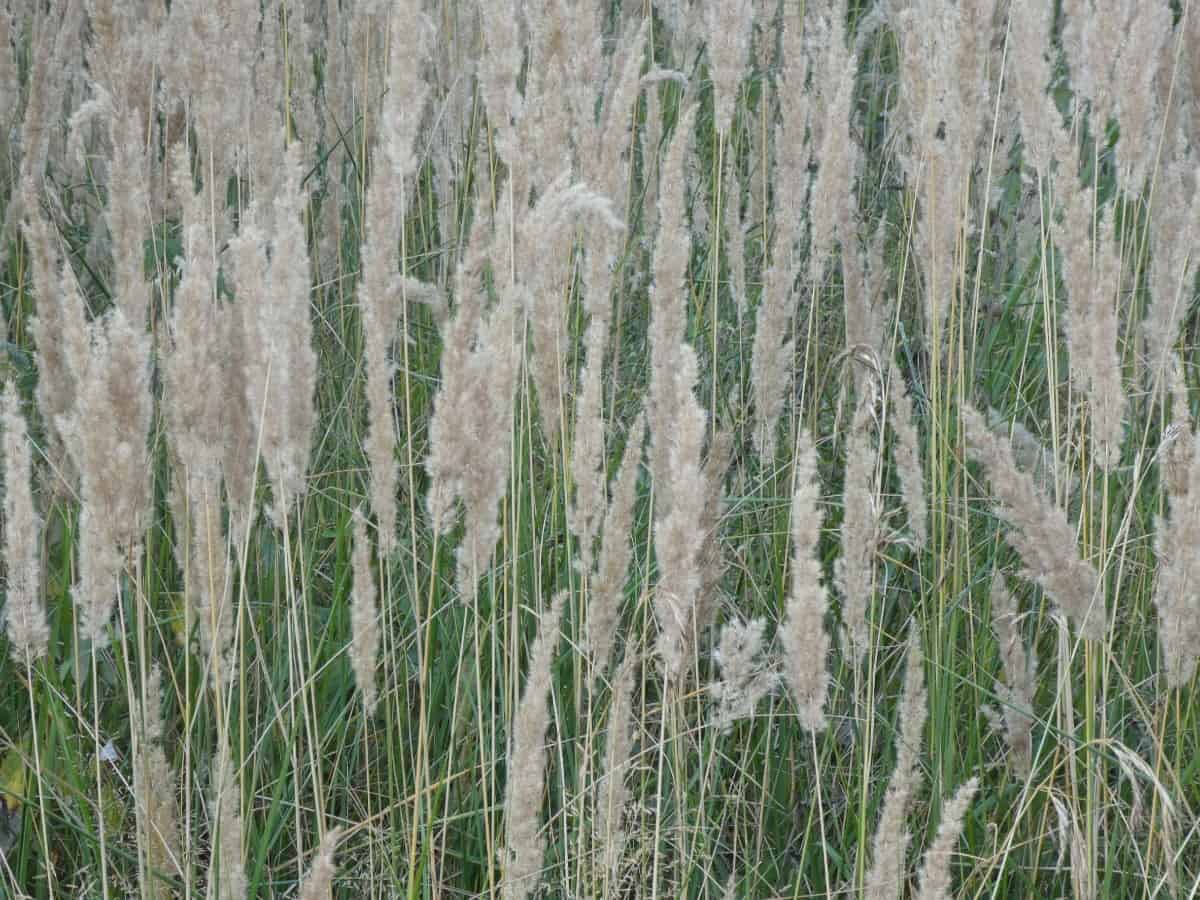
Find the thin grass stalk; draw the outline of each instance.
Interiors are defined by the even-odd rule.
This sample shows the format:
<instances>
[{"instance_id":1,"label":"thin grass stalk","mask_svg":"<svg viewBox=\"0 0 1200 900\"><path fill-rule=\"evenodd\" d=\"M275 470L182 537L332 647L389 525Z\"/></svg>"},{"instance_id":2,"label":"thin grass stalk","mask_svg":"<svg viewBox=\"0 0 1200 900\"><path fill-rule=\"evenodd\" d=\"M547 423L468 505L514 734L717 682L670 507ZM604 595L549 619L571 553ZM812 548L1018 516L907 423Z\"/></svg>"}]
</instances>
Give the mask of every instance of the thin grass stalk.
<instances>
[{"instance_id":1,"label":"thin grass stalk","mask_svg":"<svg viewBox=\"0 0 1200 900\"><path fill-rule=\"evenodd\" d=\"M34 770L38 800L39 824L44 875L49 893L54 897L55 883L55 873L49 849L49 821L47 817L42 763L41 742L35 709L33 667L31 661L26 659L25 681L30 711L30 729L34 754Z\"/></svg>"},{"instance_id":2,"label":"thin grass stalk","mask_svg":"<svg viewBox=\"0 0 1200 900\"><path fill-rule=\"evenodd\" d=\"M109 900L110 893L109 884L109 868L106 827L104 812L105 807L101 766L100 726L99 721L100 701L96 643L92 641L90 647L91 676L93 688L92 707L92 744L94 748L95 767L94 768L96 793L96 820L100 851L101 884L103 900Z\"/></svg>"}]
</instances>

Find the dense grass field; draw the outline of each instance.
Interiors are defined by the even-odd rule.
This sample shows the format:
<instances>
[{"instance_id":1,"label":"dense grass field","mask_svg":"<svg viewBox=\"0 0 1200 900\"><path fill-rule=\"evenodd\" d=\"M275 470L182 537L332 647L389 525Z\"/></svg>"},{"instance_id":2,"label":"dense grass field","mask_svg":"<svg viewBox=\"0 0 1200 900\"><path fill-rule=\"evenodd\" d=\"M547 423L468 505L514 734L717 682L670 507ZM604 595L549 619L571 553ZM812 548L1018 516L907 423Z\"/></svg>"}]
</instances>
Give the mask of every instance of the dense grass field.
<instances>
[{"instance_id":1,"label":"dense grass field","mask_svg":"<svg viewBox=\"0 0 1200 900\"><path fill-rule=\"evenodd\" d=\"M1200 455L1194 451L1200 356L1200 11L1192 0L618 0L218 0L0 0L0 265L4 595L0 618L0 897L405 898L1200 897Z\"/></svg>"}]
</instances>

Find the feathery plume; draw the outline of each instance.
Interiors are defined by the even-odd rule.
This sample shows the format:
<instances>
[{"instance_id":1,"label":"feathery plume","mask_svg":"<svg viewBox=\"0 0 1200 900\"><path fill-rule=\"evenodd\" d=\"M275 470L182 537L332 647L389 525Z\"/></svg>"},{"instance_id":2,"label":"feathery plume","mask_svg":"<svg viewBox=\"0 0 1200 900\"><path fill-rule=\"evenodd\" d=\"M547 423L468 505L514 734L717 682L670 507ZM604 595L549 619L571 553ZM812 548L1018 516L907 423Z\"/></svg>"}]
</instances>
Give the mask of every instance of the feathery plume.
<instances>
[{"instance_id":1,"label":"feathery plume","mask_svg":"<svg viewBox=\"0 0 1200 900\"><path fill-rule=\"evenodd\" d=\"M687 298L686 277L691 245L691 236L687 226L685 204L685 165L696 109L692 105L679 117L669 151L661 167L658 209L659 229L654 251L651 323L649 335L651 363L648 410L651 439L649 456L655 488L656 510L664 515L671 509L668 439L675 431L674 422L678 415L676 385L674 380L679 368L679 348L685 343Z\"/></svg>"},{"instance_id":2,"label":"feathery plume","mask_svg":"<svg viewBox=\"0 0 1200 900\"><path fill-rule=\"evenodd\" d=\"M801 724L814 734L823 731L826 725L825 706L829 681L827 663L830 641L824 622L827 605L827 588L823 585L818 545L823 516L819 507L820 491L815 448L808 432L799 435L797 459L794 475L795 485L791 509L792 562L790 586L781 637L784 654L784 676L796 699Z\"/></svg>"},{"instance_id":3,"label":"feathery plume","mask_svg":"<svg viewBox=\"0 0 1200 900\"><path fill-rule=\"evenodd\" d=\"M1009 18L1010 34L1008 42L1012 59L1005 71L1005 92L1012 96L1020 123L1024 159L1040 176L1048 175L1053 149L1062 138L1061 116L1048 93L1051 83L1050 37L1053 33L1053 8L1036 0L1015 0L1011 5Z\"/></svg>"},{"instance_id":4,"label":"feathery plume","mask_svg":"<svg viewBox=\"0 0 1200 900\"><path fill-rule=\"evenodd\" d=\"M228 528L231 546L238 549L243 547L249 529L255 517L255 491L258 481L258 449L257 411L249 386L252 337L245 322L252 314L250 298L242 298L242 302L221 305L216 329L221 336L220 392L226 400L222 415L221 469L229 511Z\"/></svg>"},{"instance_id":5,"label":"feathery plume","mask_svg":"<svg viewBox=\"0 0 1200 900\"><path fill-rule=\"evenodd\" d=\"M893 365L889 380L891 385L892 425L896 438L894 457L899 476L902 497L906 508L916 549L923 549L927 541L927 513L924 491L924 481L919 449L920 443L916 427L911 393L902 389L902 383Z\"/></svg>"},{"instance_id":6,"label":"feathery plume","mask_svg":"<svg viewBox=\"0 0 1200 900\"><path fill-rule=\"evenodd\" d=\"M645 428L644 415L639 415L627 434L626 445L612 491L612 497L604 517L603 538L587 616L587 640L593 666L599 671L606 665L615 642L628 570L632 555L632 541L637 482L640 470Z\"/></svg>"},{"instance_id":7,"label":"feathery plume","mask_svg":"<svg viewBox=\"0 0 1200 900\"><path fill-rule=\"evenodd\" d=\"M695 113L694 105L681 115L662 171L659 204L659 232L654 255L654 279L650 332L651 368L649 411L651 434L650 459L655 495L656 528L654 542L660 578L653 599L660 630L657 649L669 682L682 676L696 625L696 607L703 583L702 565L706 538L703 525L709 500L707 475L701 463L707 416L692 392L699 374L695 353L686 341L686 273L691 244L685 216L685 164Z\"/></svg>"},{"instance_id":8,"label":"feathery plume","mask_svg":"<svg viewBox=\"0 0 1200 900\"><path fill-rule=\"evenodd\" d=\"M20 97L17 59L13 39L14 23L10 13L6 10L0 12L0 83L9 87L0 98L0 121L4 127L0 134L0 157L7 158L9 149L8 125L13 121L19 105Z\"/></svg>"},{"instance_id":9,"label":"feathery plume","mask_svg":"<svg viewBox=\"0 0 1200 900\"><path fill-rule=\"evenodd\" d=\"M474 457L462 473L458 489L465 509L465 531L459 550L457 583L462 596L466 597L482 569L486 567L501 531L497 521L500 503L507 489L512 448L513 405L519 369L519 351L515 342L517 299L514 290L503 291L500 301L480 327L476 344L467 361L454 386L462 392L463 405L443 406L445 416L473 418L465 451ZM430 442L433 447L435 434L431 422ZM455 396L449 392L446 401Z\"/></svg>"},{"instance_id":10,"label":"feathery plume","mask_svg":"<svg viewBox=\"0 0 1200 900\"><path fill-rule=\"evenodd\" d=\"M1150 359L1151 385L1159 385L1169 377L1170 356L1190 301L1190 289L1193 284L1199 259L1195 248L1200 244L1200 172L1191 156L1182 156L1167 163L1161 175L1162 183L1154 192L1155 204L1150 226L1151 252L1148 281L1152 302L1141 327ZM1200 14L1193 10L1192 17L1200 20Z\"/></svg>"},{"instance_id":11,"label":"feathery plume","mask_svg":"<svg viewBox=\"0 0 1200 900\"><path fill-rule=\"evenodd\" d=\"M1020 470L1031 475L1039 491L1049 495L1055 494L1059 477L1068 477L1065 492L1068 496L1076 492L1080 486L1078 476L1071 474L1065 466L1060 466L1052 448L1047 446L1019 421L1005 422L998 410L991 408L987 414L987 424L997 436L1009 437L1015 462Z\"/></svg>"},{"instance_id":12,"label":"feathery plume","mask_svg":"<svg viewBox=\"0 0 1200 900\"><path fill-rule=\"evenodd\" d=\"M755 331L751 359L751 379L754 413L754 446L769 468L772 464L777 446L777 425L785 405L791 373L793 342L788 336L794 312L794 283L800 268L798 245L803 233L802 211L808 208L809 167L813 157L812 144L803 139L810 119L807 57L802 48L803 21L792 5L786 3L782 29L783 83L776 87L781 115L775 134L777 157L774 174L777 219L771 246L771 262L766 268L755 321Z\"/></svg>"},{"instance_id":13,"label":"feathery plume","mask_svg":"<svg viewBox=\"0 0 1200 900\"><path fill-rule=\"evenodd\" d=\"M72 362L77 390L74 409L58 421L81 477L82 509L80 519L80 579L75 589L75 601L80 610L83 636L102 647L106 627L118 597L120 572L126 560L133 557L150 511L152 478L148 442L152 411L150 383L150 342L144 328L129 323L119 305L88 326L91 337L87 355Z\"/></svg>"},{"instance_id":14,"label":"feathery plume","mask_svg":"<svg viewBox=\"0 0 1200 900\"><path fill-rule=\"evenodd\" d=\"M701 516L697 523L702 539L699 555L700 588L695 605L694 626L697 631L702 631L715 623L721 583L728 565L721 533L722 522L726 507L725 482L733 457L734 434L728 426L719 426L712 435L704 459L700 486L704 492Z\"/></svg>"},{"instance_id":15,"label":"feathery plume","mask_svg":"<svg viewBox=\"0 0 1200 900\"><path fill-rule=\"evenodd\" d=\"M750 0L731 0L727 2L707 4L707 46L714 92L714 124L719 135L727 135L732 120L739 83L747 62L753 18Z\"/></svg>"},{"instance_id":16,"label":"feathery plume","mask_svg":"<svg viewBox=\"0 0 1200 900\"><path fill-rule=\"evenodd\" d=\"M1196 451L1196 443L1192 428L1192 419L1189 400L1189 391L1179 354L1172 354L1168 371L1168 382L1171 405L1171 421L1164 434L1158 450L1162 457L1162 475L1169 497L1181 497L1187 494L1191 467Z\"/></svg>"},{"instance_id":17,"label":"feathery plume","mask_svg":"<svg viewBox=\"0 0 1200 900\"><path fill-rule=\"evenodd\" d=\"M896 763L884 798L882 812L872 843L872 863L864 881L865 895L882 900L893 900L900 895L905 881L904 863L911 836L906 823L909 805L918 783L922 734L928 713L921 644L917 625L912 625L909 632L905 681L898 712L899 728Z\"/></svg>"},{"instance_id":18,"label":"feathery plume","mask_svg":"<svg viewBox=\"0 0 1200 900\"><path fill-rule=\"evenodd\" d=\"M1122 121L1117 150L1121 156L1117 179L1122 190L1137 190L1154 153L1148 153L1149 159L1124 152L1134 146L1129 136L1149 134L1154 129L1148 124L1158 117L1154 83L1162 60L1173 56L1165 47L1172 29L1172 15L1168 4L1124 2L1109 4L1081 0L1064 5L1062 44L1071 72L1071 83L1079 102L1090 101L1093 130L1103 132L1114 113Z\"/></svg>"},{"instance_id":19,"label":"feathery plume","mask_svg":"<svg viewBox=\"0 0 1200 900\"><path fill-rule=\"evenodd\" d=\"M518 274L518 280L523 285L524 317L533 355L527 364L538 395L538 407L542 428L547 440L552 441L558 436L564 411L565 362L569 352L568 299L575 279L574 270L577 256L575 242L579 222L586 221L596 230L622 231L625 227L614 214L609 199L580 183L570 183L568 170L545 186L542 196L528 215L522 215L519 221L518 247L537 248L537 257ZM600 367L607 338L607 329L594 333L589 344L589 367ZM501 266L494 259L493 265L498 272Z\"/></svg>"},{"instance_id":20,"label":"feathery plume","mask_svg":"<svg viewBox=\"0 0 1200 900\"><path fill-rule=\"evenodd\" d=\"M139 841L145 867L141 885L143 895L156 900L168 898L174 895L168 879L181 879L184 874L182 864L183 857L178 824L177 779L169 764L164 749L163 723L160 706L162 698L161 670L155 664L146 678L144 695L145 702L140 712L134 710L134 732L141 735L136 748L136 764L134 768L134 792L139 822Z\"/></svg>"},{"instance_id":21,"label":"feathery plume","mask_svg":"<svg viewBox=\"0 0 1200 900\"><path fill-rule=\"evenodd\" d=\"M768 267L763 276L764 282L756 317L755 333L751 359L751 385L755 415L754 444L765 465L771 467L776 454L778 421L785 407L791 373L791 363L794 343L786 336L792 319L793 273L790 266L777 262Z\"/></svg>"},{"instance_id":22,"label":"feathery plume","mask_svg":"<svg viewBox=\"0 0 1200 900\"><path fill-rule=\"evenodd\" d=\"M615 280L614 271L625 228L601 227L584 231L583 306L590 319L585 333L586 361L580 373L580 387L575 406L575 428L571 464L577 492L569 511L571 527L580 540L585 567L590 568L595 531L603 506L604 476L604 426L602 397L603 363L609 340L612 314L611 295ZM577 102L577 130L585 136L580 145L584 170L594 170L594 181L601 195L608 198L616 215L623 213L628 200L629 163L623 156L629 141L618 136L629 134L632 121L630 107L639 87L638 76L649 22L644 22L634 31L628 31L615 51L600 116L595 118L592 106L582 98ZM600 50L600 41L595 41L595 53ZM590 86L584 92L590 97Z\"/></svg>"},{"instance_id":23,"label":"feathery plume","mask_svg":"<svg viewBox=\"0 0 1200 900\"><path fill-rule=\"evenodd\" d=\"M684 675L698 626L696 611L702 584L702 556L706 538L702 526L708 486L700 462L707 417L692 392L698 373L695 354L687 344L681 344L678 350L678 365L673 374L673 394L670 408L673 412L674 428L665 458L668 490L672 501L670 511L660 518L654 536L655 554L659 570L659 579L654 595L655 614L661 630L658 640L658 651L667 681L677 681ZM662 449L663 435L656 437Z\"/></svg>"},{"instance_id":24,"label":"feathery plume","mask_svg":"<svg viewBox=\"0 0 1200 900\"><path fill-rule=\"evenodd\" d=\"M814 157L820 164L812 183L809 216L811 224L810 265L812 278L820 282L827 260L833 255L833 245L839 240L846 244L853 238L857 207L852 185L862 155L851 130L856 65L851 51L846 45L843 3L830 6L812 5L805 35L806 52L812 61L812 118Z\"/></svg>"},{"instance_id":25,"label":"feathery plume","mask_svg":"<svg viewBox=\"0 0 1200 900\"><path fill-rule=\"evenodd\" d=\"M519 144L514 135L523 113L523 98L518 89L518 79L524 58L520 33L522 18L519 14L520 5L514 0L499 0L499 2L482 4L480 10L486 44L486 49L479 61L479 88L485 103L497 150L506 163L513 165L519 158Z\"/></svg>"},{"instance_id":26,"label":"feathery plume","mask_svg":"<svg viewBox=\"0 0 1200 900\"><path fill-rule=\"evenodd\" d=\"M202 195L194 194L186 150L178 144L172 158L172 174L183 205L185 259L170 321L170 344L162 365L164 385L164 410L177 463L176 474L179 503L176 511L177 557L184 572L186 595L196 608L201 649L217 689L228 686L232 677L234 628L231 567L227 540L221 524L221 475L222 449L227 436L230 396L215 387L240 374L225 371L226 355L220 325L221 310L216 295L215 255L211 247L211 219ZM213 386L205 390L196 390L197 383ZM233 396L235 409L240 406L236 392Z\"/></svg>"},{"instance_id":27,"label":"feathery plume","mask_svg":"<svg viewBox=\"0 0 1200 900\"><path fill-rule=\"evenodd\" d=\"M309 262L304 227L304 194L298 144L294 142L286 152L280 193L274 197L270 217L273 237L255 219L261 208L257 204L250 210L249 221L230 245L237 280L239 309L254 349L246 359L246 394L261 438L261 448L274 491L274 504L268 511L276 527L282 528L291 506L304 496L316 414L314 399L317 360L312 344Z\"/></svg>"},{"instance_id":28,"label":"feathery plume","mask_svg":"<svg viewBox=\"0 0 1200 900\"><path fill-rule=\"evenodd\" d=\"M7 573L6 621L12 659L18 664L27 665L46 654L49 642L49 628L41 599L41 537L43 524L33 501L31 450L25 420L20 408L20 398L16 386L10 383L0 388L0 424L3 428L4 518L4 560Z\"/></svg>"},{"instance_id":29,"label":"feathery plume","mask_svg":"<svg viewBox=\"0 0 1200 900\"><path fill-rule=\"evenodd\" d=\"M183 256L175 264L182 269L169 322L170 342L163 363L165 401L163 405L173 447L191 482L202 483L214 497L219 489L224 408L229 400L219 389L196 390L196 384L213 385L220 382L223 361L222 336L218 328L217 278L215 253L210 240L211 222L203 195L194 193L187 151L177 145L171 160L175 191L183 199Z\"/></svg>"},{"instance_id":30,"label":"feathery plume","mask_svg":"<svg viewBox=\"0 0 1200 900\"><path fill-rule=\"evenodd\" d=\"M494 456L501 455L506 474L511 444L507 437L511 429L511 400L516 378L513 299L511 290L499 290L499 302L489 312L484 277L494 233L501 233L507 219L494 223L485 214L485 197L478 196L472 230L454 276L455 312L444 324L441 381L429 426L429 453L425 462L431 484L425 500L430 520L439 534L451 529L457 520L455 505L465 494L467 479L484 464L488 475L501 471L493 466ZM492 443L481 460L479 435L498 438L502 454L491 454ZM508 391L508 403L501 401L501 385Z\"/></svg>"},{"instance_id":31,"label":"feathery plume","mask_svg":"<svg viewBox=\"0 0 1200 900\"><path fill-rule=\"evenodd\" d=\"M645 92L645 123L638 133L635 139L640 149L645 168L645 195L643 203L644 215L643 227L645 236L658 232L660 207L662 200L661 192L662 176L661 146L665 128L663 104L657 91L653 86L661 73L652 71L641 81L650 87ZM649 238L645 237L642 244L649 244Z\"/></svg>"},{"instance_id":32,"label":"feathery plume","mask_svg":"<svg viewBox=\"0 0 1200 900\"><path fill-rule=\"evenodd\" d=\"M214 839L209 870L209 889L214 892L217 900L246 900L247 886L244 859L245 838L241 810L241 792L227 740L223 737L213 768L213 803L215 819Z\"/></svg>"},{"instance_id":33,"label":"feathery plume","mask_svg":"<svg viewBox=\"0 0 1200 900\"><path fill-rule=\"evenodd\" d=\"M1072 168L1068 167L1067 177L1058 179L1066 197L1063 222L1057 242L1062 253L1063 278L1069 294L1066 334L1071 370L1091 404L1091 430L1097 460L1105 470L1111 470L1119 460L1124 427L1126 401L1121 381L1121 366L1118 350L1119 322L1117 309L1122 263L1118 239L1113 233L1111 204L1096 215L1095 239L1093 243L1093 208L1096 198L1093 189L1079 187Z\"/></svg>"},{"instance_id":34,"label":"feathery plume","mask_svg":"<svg viewBox=\"0 0 1200 900\"><path fill-rule=\"evenodd\" d=\"M63 155L52 151L52 143L59 143L60 129L56 127L73 72L79 70L76 61L81 52L79 37L84 11L84 0L68 0L63 5L34 7L25 103L19 133L20 160L13 193L0 233L0 268L6 264L8 248L17 224L37 207L37 192L44 180L48 159ZM18 85L15 79L4 84ZM4 127L9 129L10 123L5 120Z\"/></svg>"},{"instance_id":35,"label":"feathery plume","mask_svg":"<svg viewBox=\"0 0 1200 900\"><path fill-rule=\"evenodd\" d=\"M634 699L636 660L632 655L624 659L614 679L605 748L604 776L597 784L596 813L593 832L601 849L600 855L609 889L603 894L607 897L619 882L627 835L622 824L622 814L633 796L626 783L634 745L635 727L633 704Z\"/></svg>"},{"instance_id":36,"label":"feathery plume","mask_svg":"<svg viewBox=\"0 0 1200 900\"><path fill-rule=\"evenodd\" d=\"M236 172L238 152L244 145L244 138L238 131L249 118L249 105L253 99L252 84L247 83L247 73L253 72L261 15L259 5L253 0L232 0L221 3L171 3L165 38L172 50L161 54L157 64L163 74L164 94L186 104L194 124L206 180L223 186ZM209 52L211 47L221 47L220 55Z\"/></svg>"},{"instance_id":37,"label":"feathery plume","mask_svg":"<svg viewBox=\"0 0 1200 900\"><path fill-rule=\"evenodd\" d=\"M395 242L370 220L367 229L370 236L362 249L363 273L358 285L357 295L361 318L368 421L364 445L370 472L370 505L379 524L380 550L385 557L394 546L397 514L396 491L399 470L395 455L396 442L392 388L394 365L389 358L389 348L395 328L394 320L387 314L383 295L391 268L390 251ZM367 201L368 219L375 218L371 211L382 203L374 181ZM375 179L388 177L378 166ZM385 244L389 252L384 252L379 244Z\"/></svg>"},{"instance_id":38,"label":"feathery plume","mask_svg":"<svg viewBox=\"0 0 1200 900\"><path fill-rule=\"evenodd\" d=\"M765 619L756 619L745 622L733 621L724 624L713 658L720 670L721 678L708 686L708 690L718 704L711 723L722 733L727 733L736 721L752 716L760 700L774 691L778 681L778 675L759 660L764 648Z\"/></svg>"},{"instance_id":39,"label":"feathery plume","mask_svg":"<svg viewBox=\"0 0 1200 900\"><path fill-rule=\"evenodd\" d=\"M911 4L892 3L888 14L900 45L900 77L896 117L900 127L897 156L909 183L920 190L914 232L915 255L924 272L927 328L930 337L941 332L941 325L956 293L962 232L969 224L968 188L982 145L989 133L984 129L991 121L991 80L997 74L989 69L994 0L946 4L931 0Z\"/></svg>"},{"instance_id":40,"label":"feathery plume","mask_svg":"<svg viewBox=\"0 0 1200 900\"><path fill-rule=\"evenodd\" d=\"M843 304L846 348L852 353L866 351L882 357L887 355L885 348L885 335L887 310L885 301L886 271L883 258L884 244L887 232L886 225L880 224L863 252L859 250L855 241L843 238L841 252L843 279ZM856 366L854 382L856 391L860 393L867 389L867 375Z\"/></svg>"},{"instance_id":41,"label":"feathery plume","mask_svg":"<svg viewBox=\"0 0 1200 900\"><path fill-rule=\"evenodd\" d=\"M992 578L990 595L991 599L992 624L999 643L1000 655L1005 682L996 684L997 695L1000 700L1005 740L1009 750L1008 763L1017 774L1024 775L1030 771L1032 763L1032 749L1033 705L1035 689L1036 657L1026 648L1018 623L1018 608L1016 599L1007 588L1002 575L997 571Z\"/></svg>"},{"instance_id":42,"label":"feathery plume","mask_svg":"<svg viewBox=\"0 0 1200 900\"><path fill-rule=\"evenodd\" d=\"M371 546L365 517L361 509L356 509L353 515L353 543L352 556L353 586L351 602L351 620L352 632L350 656L356 684L362 696L364 708L368 715L373 711L378 697L375 674L380 639L377 604L378 593L373 579L371 563Z\"/></svg>"},{"instance_id":43,"label":"feathery plume","mask_svg":"<svg viewBox=\"0 0 1200 900\"><path fill-rule=\"evenodd\" d=\"M804 20L797 5L785 3L781 22L782 80L776 83L775 93L781 116L775 130L775 147L777 156L773 176L776 200L778 234L773 254L776 265L782 266L793 275L782 280L789 286L795 273L793 253L803 234L803 214L810 183L809 170L813 159L814 145L804 139L811 123L811 95L808 89L810 55L804 51Z\"/></svg>"},{"instance_id":44,"label":"feathery plume","mask_svg":"<svg viewBox=\"0 0 1200 900\"><path fill-rule=\"evenodd\" d=\"M298 900L331 900L333 880L336 873L336 866L334 862L334 853L343 835L341 828L335 828L326 832L320 843L307 875L302 883Z\"/></svg>"},{"instance_id":45,"label":"feathery plume","mask_svg":"<svg viewBox=\"0 0 1200 900\"><path fill-rule=\"evenodd\" d=\"M504 900L522 900L536 890L545 849L545 841L540 832L540 818L545 776L545 732L550 722L549 693L551 685L551 669L560 637L559 629L566 593L562 592L555 597L549 609L544 612L530 655L529 671L513 721L508 756L508 778L505 795L506 849L501 892Z\"/></svg>"},{"instance_id":46,"label":"feathery plume","mask_svg":"<svg viewBox=\"0 0 1200 900\"><path fill-rule=\"evenodd\" d=\"M603 95L600 116L596 117L590 105L582 102L576 128L583 137L579 140L580 166L588 183L609 200L616 217L623 217L629 202L630 166L628 149L644 132L637 129L632 109L641 89L640 73L651 20L647 19L626 30L613 54ZM583 301L585 312L590 316L589 327L599 318L605 323L605 335L609 335L612 315L611 295L615 276L614 269L627 231L610 228L587 229L583 236L586 252ZM653 195L647 195L643 207L654 204ZM650 169L653 163L647 153L646 164ZM602 41L596 40L596 50L600 49ZM653 230L653 223L647 223L648 232ZM648 121L646 131L653 126Z\"/></svg>"},{"instance_id":47,"label":"feathery plume","mask_svg":"<svg viewBox=\"0 0 1200 900\"><path fill-rule=\"evenodd\" d=\"M1168 3L1126 3L1128 23L1121 36L1120 53L1113 61L1113 75L1109 84L1115 91L1114 111L1120 123L1120 138L1115 147L1118 163L1116 174L1119 188L1133 195L1141 190L1147 174L1157 162L1157 154L1152 144L1148 146L1132 136L1154 134L1165 117L1165 96L1160 96L1158 84L1162 69L1172 67L1165 63L1175 56L1170 46L1173 29L1173 11ZM1100 7L1095 14L1095 18L1113 15L1111 7ZM1089 64L1095 66L1100 60L1089 58Z\"/></svg>"},{"instance_id":48,"label":"feathery plume","mask_svg":"<svg viewBox=\"0 0 1200 900\"><path fill-rule=\"evenodd\" d=\"M943 807L941 823L934 841L927 851L920 875L920 884L918 900L952 900L950 864L954 846L961 837L966 813L979 787L978 778L973 777L959 787L950 801Z\"/></svg>"},{"instance_id":49,"label":"feathery plume","mask_svg":"<svg viewBox=\"0 0 1200 900\"><path fill-rule=\"evenodd\" d=\"M284 195L290 192L289 182L294 172L280 163L291 145L300 144L292 132L286 94L288 82L283 57L287 35L283 28L282 10L271 9L259 14L257 7L250 3L250 22L259 21L261 37L256 41L250 71L242 73L242 91L247 94L241 103L245 121L239 123L241 140L244 146L244 164L252 211L269 234L273 202L288 199Z\"/></svg>"},{"instance_id":50,"label":"feathery plume","mask_svg":"<svg viewBox=\"0 0 1200 900\"><path fill-rule=\"evenodd\" d=\"M368 408L368 430L365 443L371 476L370 502L377 523L380 554L385 558L394 550L397 512L395 495L398 476L392 390L394 366L387 355L401 310L393 291L396 250L401 242L401 225L408 185L419 162L413 150L430 87L420 71L427 56L426 23L417 3L408 1L389 13L388 26L390 30L388 88L382 100L381 124L366 205L366 239L361 250L362 274L356 292L361 313Z\"/></svg>"},{"instance_id":51,"label":"feathery plume","mask_svg":"<svg viewBox=\"0 0 1200 900\"><path fill-rule=\"evenodd\" d=\"M1007 540L1021 556L1026 566L1026 575L1042 587L1048 597L1064 611L1086 639L1099 640L1105 633L1105 612L1102 597L1098 596L1099 577L1093 566L1079 556L1074 528L1069 524L1065 511L1041 494L1031 476L1019 470L1014 460L1011 444L993 433L980 413L969 405L964 405L961 412L968 448L983 464L989 476L993 491L1000 503L996 514L1009 525Z\"/></svg>"},{"instance_id":52,"label":"feathery plume","mask_svg":"<svg viewBox=\"0 0 1200 900\"><path fill-rule=\"evenodd\" d=\"M74 409L77 390L74 361L84 359L89 351L83 305L72 271L62 263L50 222L45 217L32 196L25 204L28 216L21 228L30 250L32 282L37 295L36 316L30 320L29 327L37 349L38 383L34 395L48 434L46 452L54 493L63 496L71 494L79 476L60 425ZM10 205L8 212L10 220L15 211Z\"/></svg>"},{"instance_id":53,"label":"feathery plume","mask_svg":"<svg viewBox=\"0 0 1200 900\"><path fill-rule=\"evenodd\" d=\"M112 244L113 269L112 292L115 303L133 327L139 329L145 327L151 296L151 285L144 279L145 239L150 230L150 203L148 174L151 168L142 133L145 113L121 105L110 111L109 122L110 139L113 149L109 164L108 201L105 210L105 222Z\"/></svg>"},{"instance_id":54,"label":"feathery plume","mask_svg":"<svg viewBox=\"0 0 1200 900\"><path fill-rule=\"evenodd\" d=\"M859 400L851 425L846 454L844 489L844 515L840 531L842 551L834 566L834 583L842 598L843 651L856 664L861 660L869 645L867 616L874 593L876 557L880 522L877 483L878 450L874 445L871 432L873 401L868 395Z\"/></svg>"},{"instance_id":55,"label":"feathery plume","mask_svg":"<svg viewBox=\"0 0 1200 900\"><path fill-rule=\"evenodd\" d=\"M1193 448L1186 466L1186 479L1167 480L1168 512L1156 522L1155 551L1158 561L1154 600L1158 616L1158 633L1164 656L1167 685L1179 689L1192 681L1200 654L1200 562L1196 550L1200 543L1200 453L1194 452L1198 435L1183 424L1184 437ZM1186 408L1181 415L1187 416Z\"/></svg>"},{"instance_id":56,"label":"feathery plume","mask_svg":"<svg viewBox=\"0 0 1200 900\"><path fill-rule=\"evenodd\" d=\"M603 357L607 341L607 321L596 316L589 324L585 335L586 359L580 375L581 388L576 399L575 426L570 464L576 491L568 508L568 524L578 539L584 570L591 571L593 561L593 546L599 521L604 505L604 422L602 396Z\"/></svg>"},{"instance_id":57,"label":"feathery plume","mask_svg":"<svg viewBox=\"0 0 1200 900\"><path fill-rule=\"evenodd\" d=\"M743 184L735 159L731 152L725 177L723 222L724 226L724 237L728 259L728 277L737 317L738 329L740 334L747 309L746 250L747 226L741 209Z\"/></svg>"}]
</instances>

